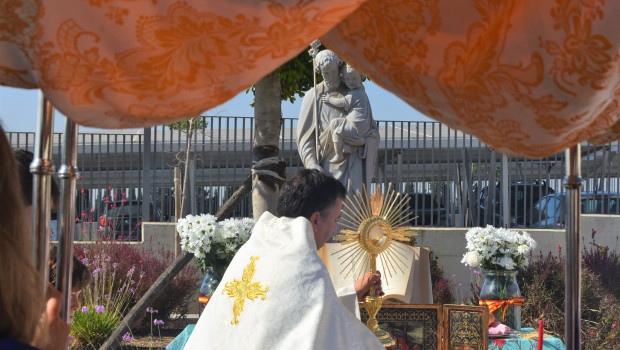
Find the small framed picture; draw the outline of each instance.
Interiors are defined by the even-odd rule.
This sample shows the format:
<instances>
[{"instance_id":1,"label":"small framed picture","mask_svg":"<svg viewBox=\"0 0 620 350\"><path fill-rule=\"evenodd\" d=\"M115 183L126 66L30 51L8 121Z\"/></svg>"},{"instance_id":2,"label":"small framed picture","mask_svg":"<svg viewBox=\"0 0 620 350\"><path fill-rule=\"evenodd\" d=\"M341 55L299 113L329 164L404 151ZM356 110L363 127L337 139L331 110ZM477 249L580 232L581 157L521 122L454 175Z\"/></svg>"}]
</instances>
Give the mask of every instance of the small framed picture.
<instances>
[{"instance_id":1,"label":"small framed picture","mask_svg":"<svg viewBox=\"0 0 620 350\"><path fill-rule=\"evenodd\" d=\"M488 337L489 315L488 307L484 306L470 306L443 304L443 311L444 333L444 344L443 349L448 350L486 350L488 347Z\"/></svg>"},{"instance_id":2,"label":"small framed picture","mask_svg":"<svg viewBox=\"0 0 620 350\"><path fill-rule=\"evenodd\" d=\"M440 349L441 343L442 305L383 305L377 314L376 318L380 328L388 332L392 338L396 341L396 345L389 349L436 350ZM369 316L364 307L360 308L362 322L366 324L368 320Z\"/></svg>"}]
</instances>

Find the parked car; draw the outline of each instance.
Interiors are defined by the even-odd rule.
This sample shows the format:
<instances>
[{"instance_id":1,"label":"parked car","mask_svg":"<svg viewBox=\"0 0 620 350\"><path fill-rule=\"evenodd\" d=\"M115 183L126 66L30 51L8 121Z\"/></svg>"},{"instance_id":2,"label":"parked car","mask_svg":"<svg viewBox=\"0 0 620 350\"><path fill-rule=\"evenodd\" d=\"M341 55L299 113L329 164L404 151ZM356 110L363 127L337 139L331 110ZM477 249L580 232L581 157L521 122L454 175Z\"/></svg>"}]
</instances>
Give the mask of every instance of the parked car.
<instances>
[{"instance_id":1,"label":"parked car","mask_svg":"<svg viewBox=\"0 0 620 350\"><path fill-rule=\"evenodd\" d=\"M509 199L510 207L510 222L506 222L503 217L503 213L501 209L501 184L497 183L494 201L490 204L489 191L488 186L483 188L480 193L479 204L479 225L482 226L489 224L496 226L508 226L512 227L524 225L526 221L525 214L529 212L533 205L539 201L541 197L555 193L556 192L543 181L542 183L535 182L533 183L510 183L509 190L510 195Z\"/></svg>"},{"instance_id":2,"label":"parked car","mask_svg":"<svg viewBox=\"0 0 620 350\"><path fill-rule=\"evenodd\" d=\"M567 201L566 193L558 193L542 197L533 207L526 217L531 228L564 228L566 223ZM620 200L620 195L615 192L581 192L581 213L586 214L619 214L618 209L618 203Z\"/></svg>"},{"instance_id":3,"label":"parked car","mask_svg":"<svg viewBox=\"0 0 620 350\"><path fill-rule=\"evenodd\" d=\"M410 223L414 226L450 226L450 221L446 208L435 200L431 194L423 193L408 193L406 194L409 198L409 213Z\"/></svg>"},{"instance_id":4,"label":"parked car","mask_svg":"<svg viewBox=\"0 0 620 350\"><path fill-rule=\"evenodd\" d=\"M117 240L126 240L137 241L141 240L141 229L140 225L143 220L142 215L142 201L136 200L126 200L124 201L117 201L106 203L105 211L99 222L100 227L104 229ZM159 209L158 210L151 201L150 205L149 216L148 221L160 222L162 218Z\"/></svg>"}]
</instances>

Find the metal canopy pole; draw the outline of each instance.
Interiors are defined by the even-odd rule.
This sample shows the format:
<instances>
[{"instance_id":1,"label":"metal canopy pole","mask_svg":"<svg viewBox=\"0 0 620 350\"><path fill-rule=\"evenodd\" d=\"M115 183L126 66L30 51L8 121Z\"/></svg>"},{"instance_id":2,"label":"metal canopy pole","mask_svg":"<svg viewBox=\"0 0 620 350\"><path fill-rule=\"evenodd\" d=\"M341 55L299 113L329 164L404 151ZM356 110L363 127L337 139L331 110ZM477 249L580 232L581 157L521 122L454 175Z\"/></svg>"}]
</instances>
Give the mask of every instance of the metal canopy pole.
<instances>
[{"instance_id":1,"label":"metal canopy pole","mask_svg":"<svg viewBox=\"0 0 620 350\"><path fill-rule=\"evenodd\" d=\"M49 256L49 238L51 214L51 176L55 170L52 160L53 116L54 109L51 103L40 92L34 155L33 160L30 166L30 171L33 175L32 222L32 259L43 281L43 293L45 293L47 287L49 276L48 264Z\"/></svg>"},{"instance_id":2,"label":"metal canopy pole","mask_svg":"<svg viewBox=\"0 0 620 350\"><path fill-rule=\"evenodd\" d=\"M76 165L77 155L78 127L76 123L66 117L63 139L64 148L62 158L62 164L58 173L61 180L60 218L58 231L59 235L58 239L59 243L57 261L57 271L56 288L62 292L61 313L61 318L68 323L70 315L72 278L73 264L73 244L75 225L75 208L76 182L78 174L78 170Z\"/></svg>"},{"instance_id":3,"label":"metal canopy pole","mask_svg":"<svg viewBox=\"0 0 620 350\"><path fill-rule=\"evenodd\" d=\"M566 177L563 184L567 191L566 240L566 272L565 295L565 328L566 350L576 350L580 349L581 294L581 257L580 244L581 240L580 229L580 216L581 188L583 185L583 181L581 177L581 150L580 145L576 145L567 150L566 165Z\"/></svg>"}]
</instances>

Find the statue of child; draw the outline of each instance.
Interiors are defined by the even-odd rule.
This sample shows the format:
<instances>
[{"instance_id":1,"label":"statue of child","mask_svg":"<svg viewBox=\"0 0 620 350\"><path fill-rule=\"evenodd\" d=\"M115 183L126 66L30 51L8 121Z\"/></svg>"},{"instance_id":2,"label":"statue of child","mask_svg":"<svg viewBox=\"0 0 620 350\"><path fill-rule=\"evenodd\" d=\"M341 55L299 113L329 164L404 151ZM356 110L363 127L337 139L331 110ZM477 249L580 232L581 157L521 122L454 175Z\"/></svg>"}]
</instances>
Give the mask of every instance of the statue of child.
<instances>
[{"instance_id":1,"label":"statue of child","mask_svg":"<svg viewBox=\"0 0 620 350\"><path fill-rule=\"evenodd\" d=\"M368 133L373 130L372 121L372 114L369 101L362 83L362 75L352 67L347 64L343 69L342 78L350 91L343 97L338 97L327 95L322 96L322 101L336 107L343 108L346 113L345 117L332 119L329 123L336 155L331 161L333 163L342 162L345 158L345 154L351 153L352 146L363 146Z\"/></svg>"}]
</instances>

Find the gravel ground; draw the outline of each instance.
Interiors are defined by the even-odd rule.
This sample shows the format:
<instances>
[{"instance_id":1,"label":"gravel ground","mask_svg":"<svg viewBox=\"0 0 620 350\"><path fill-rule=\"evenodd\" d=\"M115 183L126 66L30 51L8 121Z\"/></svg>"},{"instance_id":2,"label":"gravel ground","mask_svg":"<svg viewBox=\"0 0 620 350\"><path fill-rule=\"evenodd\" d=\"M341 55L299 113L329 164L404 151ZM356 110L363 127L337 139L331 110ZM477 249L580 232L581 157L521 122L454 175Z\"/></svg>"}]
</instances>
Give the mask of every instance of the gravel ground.
<instances>
[{"instance_id":1,"label":"gravel ground","mask_svg":"<svg viewBox=\"0 0 620 350\"><path fill-rule=\"evenodd\" d=\"M161 339L157 331L153 336L147 335L134 335L134 339L130 342L123 342L121 349L124 350L136 349L140 350L153 349L163 349L179 334L184 330L182 329L161 329Z\"/></svg>"}]
</instances>

